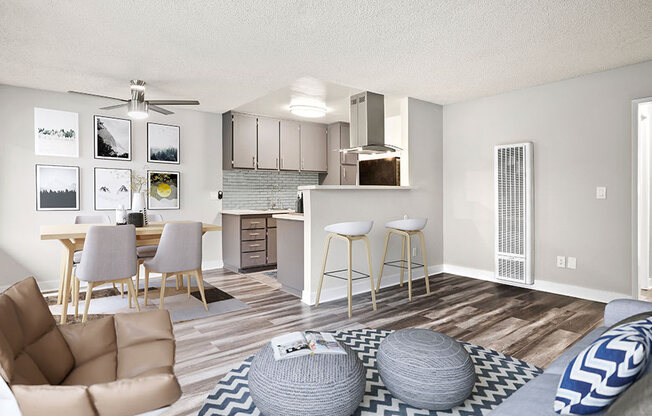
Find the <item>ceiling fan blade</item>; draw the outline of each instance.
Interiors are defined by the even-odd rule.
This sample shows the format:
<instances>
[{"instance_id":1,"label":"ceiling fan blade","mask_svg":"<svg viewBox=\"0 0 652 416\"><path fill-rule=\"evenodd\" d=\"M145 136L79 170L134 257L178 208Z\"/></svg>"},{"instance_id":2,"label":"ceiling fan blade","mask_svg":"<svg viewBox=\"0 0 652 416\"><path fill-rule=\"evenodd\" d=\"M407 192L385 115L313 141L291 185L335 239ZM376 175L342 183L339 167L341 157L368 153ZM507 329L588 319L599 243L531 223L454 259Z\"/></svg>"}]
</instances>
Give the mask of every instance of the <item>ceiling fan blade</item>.
<instances>
[{"instance_id":1,"label":"ceiling fan blade","mask_svg":"<svg viewBox=\"0 0 652 416\"><path fill-rule=\"evenodd\" d=\"M104 98L121 101L123 102L127 102L129 100L107 96L89 93L74 91L68 91L68 93L70 93L84 95L97 97Z\"/></svg>"},{"instance_id":2,"label":"ceiling fan blade","mask_svg":"<svg viewBox=\"0 0 652 416\"><path fill-rule=\"evenodd\" d=\"M149 109L162 114L165 115L175 114L173 112L163 108L156 105L152 105L151 102L150 102L148 106Z\"/></svg>"},{"instance_id":3,"label":"ceiling fan blade","mask_svg":"<svg viewBox=\"0 0 652 416\"><path fill-rule=\"evenodd\" d=\"M148 100L149 105L150 104L157 105L200 105L199 101L193 100Z\"/></svg>"},{"instance_id":4,"label":"ceiling fan blade","mask_svg":"<svg viewBox=\"0 0 652 416\"><path fill-rule=\"evenodd\" d=\"M99 108L102 110L110 110L115 109L126 106L127 104L125 103L123 104L119 104L105 107Z\"/></svg>"}]
</instances>

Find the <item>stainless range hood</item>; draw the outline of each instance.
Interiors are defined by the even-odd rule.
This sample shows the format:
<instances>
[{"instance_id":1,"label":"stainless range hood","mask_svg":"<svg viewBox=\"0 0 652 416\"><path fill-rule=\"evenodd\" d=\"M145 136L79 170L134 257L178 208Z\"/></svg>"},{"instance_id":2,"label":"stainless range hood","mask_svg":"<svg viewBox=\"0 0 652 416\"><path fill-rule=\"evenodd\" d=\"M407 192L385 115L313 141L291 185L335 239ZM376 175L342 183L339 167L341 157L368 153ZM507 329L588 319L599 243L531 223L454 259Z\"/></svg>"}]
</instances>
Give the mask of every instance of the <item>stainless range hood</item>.
<instances>
[{"instance_id":1,"label":"stainless range hood","mask_svg":"<svg viewBox=\"0 0 652 416\"><path fill-rule=\"evenodd\" d=\"M369 92L363 92L350 97L350 148L341 150L347 152L365 154L375 154L400 151L399 147L393 146L385 143L385 127L384 104L384 96L380 94Z\"/></svg>"}]
</instances>

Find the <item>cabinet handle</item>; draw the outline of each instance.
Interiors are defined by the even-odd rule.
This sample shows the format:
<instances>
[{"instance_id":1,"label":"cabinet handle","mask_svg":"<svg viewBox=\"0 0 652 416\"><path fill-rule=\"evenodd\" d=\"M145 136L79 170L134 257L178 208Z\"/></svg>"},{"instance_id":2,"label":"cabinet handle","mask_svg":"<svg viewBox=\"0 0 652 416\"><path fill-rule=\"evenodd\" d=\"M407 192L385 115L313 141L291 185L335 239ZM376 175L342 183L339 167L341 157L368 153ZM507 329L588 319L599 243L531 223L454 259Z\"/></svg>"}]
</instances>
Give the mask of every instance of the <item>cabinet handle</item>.
<instances>
[{"instance_id":1,"label":"cabinet handle","mask_svg":"<svg viewBox=\"0 0 652 416\"><path fill-rule=\"evenodd\" d=\"M279 160L277 157L275 160L275 164L276 168L279 168Z\"/></svg>"},{"instance_id":2,"label":"cabinet handle","mask_svg":"<svg viewBox=\"0 0 652 416\"><path fill-rule=\"evenodd\" d=\"M252 166L255 167L255 156L253 156L252 159Z\"/></svg>"},{"instance_id":3,"label":"cabinet handle","mask_svg":"<svg viewBox=\"0 0 652 416\"><path fill-rule=\"evenodd\" d=\"M304 167L304 160L302 157L301 162L301 169L305 168Z\"/></svg>"},{"instance_id":4,"label":"cabinet handle","mask_svg":"<svg viewBox=\"0 0 652 416\"><path fill-rule=\"evenodd\" d=\"M249 233L250 236L260 235L260 233Z\"/></svg>"},{"instance_id":5,"label":"cabinet handle","mask_svg":"<svg viewBox=\"0 0 652 416\"><path fill-rule=\"evenodd\" d=\"M250 259L260 258L260 255L255 255L257 256L250 256Z\"/></svg>"},{"instance_id":6,"label":"cabinet handle","mask_svg":"<svg viewBox=\"0 0 652 416\"><path fill-rule=\"evenodd\" d=\"M258 247L261 245L259 244L250 244L250 247Z\"/></svg>"},{"instance_id":7,"label":"cabinet handle","mask_svg":"<svg viewBox=\"0 0 652 416\"><path fill-rule=\"evenodd\" d=\"M345 180L346 178L346 169L343 170L343 176Z\"/></svg>"}]
</instances>

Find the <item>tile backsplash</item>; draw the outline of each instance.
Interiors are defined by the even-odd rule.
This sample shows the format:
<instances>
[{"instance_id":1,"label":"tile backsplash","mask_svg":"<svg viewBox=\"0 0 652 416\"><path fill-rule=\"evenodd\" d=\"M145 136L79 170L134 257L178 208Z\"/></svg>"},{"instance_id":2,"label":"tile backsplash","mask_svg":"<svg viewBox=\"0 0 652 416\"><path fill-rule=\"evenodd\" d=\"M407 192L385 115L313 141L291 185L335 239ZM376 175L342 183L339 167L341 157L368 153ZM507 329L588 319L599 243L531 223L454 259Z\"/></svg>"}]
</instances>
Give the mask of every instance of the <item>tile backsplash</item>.
<instances>
[{"instance_id":1,"label":"tile backsplash","mask_svg":"<svg viewBox=\"0 0 652 416\"><path fill-rule=\"evenodd\" d=\"M309 172L230 170L224 170L223 175L223 209L266 209L271 207L272 199L277 200L273 190L274 185L278 185L277 195L280 201L280 207L294 209L297 197L297 186L318 185L320 174Z\"/></svg>"}]
</instances>

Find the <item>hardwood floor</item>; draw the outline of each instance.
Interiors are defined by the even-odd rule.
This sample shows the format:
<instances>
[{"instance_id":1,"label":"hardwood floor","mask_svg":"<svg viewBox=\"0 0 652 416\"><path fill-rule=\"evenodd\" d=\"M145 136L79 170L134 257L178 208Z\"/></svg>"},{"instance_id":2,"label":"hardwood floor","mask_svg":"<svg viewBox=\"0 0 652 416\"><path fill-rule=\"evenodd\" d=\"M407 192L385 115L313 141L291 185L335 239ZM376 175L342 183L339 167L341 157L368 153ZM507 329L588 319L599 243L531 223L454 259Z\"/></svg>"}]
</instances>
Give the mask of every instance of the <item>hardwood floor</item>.
<instances>
[{"instance_id":1,"label":"hardwood floor","mask_svg":"<svg viewBox=\"0 0 652 416\"><path fill-rule=\"evenodd\" d=\"M424 280L416 281L413 288L414 300L408 303L407 287L397 286L381 290L377 296L378 312L372 311L370 294L355 296L353 300L353 318L347 318L347 299L321 304L318 309L301 303L299 299L280 290L277 282L261 273L250 275L241 275L222 270L204 272L205 280L251 306L251 309L239 311L174 325L177 346L175 370L183 389L183 397L171 408L170 415L196 415L204 400L217 382L233 367L247 357L253 354L273 336L293 331L310 329L329 330L362 328L397 329L412 327L430 328L456 338L500 351L544 368L578 339L602 323L604 304L570 297L535 291L447 274L431 276L431 296L425 296Z\"/></svg>"}]
</instances>

